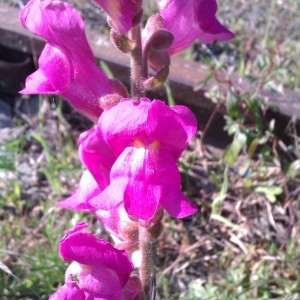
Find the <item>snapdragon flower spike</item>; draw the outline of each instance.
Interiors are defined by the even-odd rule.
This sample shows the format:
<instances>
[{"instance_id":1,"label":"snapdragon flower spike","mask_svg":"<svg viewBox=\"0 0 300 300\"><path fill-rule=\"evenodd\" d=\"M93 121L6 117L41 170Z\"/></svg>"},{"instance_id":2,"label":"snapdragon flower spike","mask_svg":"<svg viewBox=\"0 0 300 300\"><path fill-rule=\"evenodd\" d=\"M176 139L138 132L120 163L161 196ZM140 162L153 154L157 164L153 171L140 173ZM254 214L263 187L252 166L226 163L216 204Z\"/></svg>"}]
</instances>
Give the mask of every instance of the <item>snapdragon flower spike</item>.
<instances>
[{"instance_id":1,"label":"snapdragon flower spike","mask_svg":"<svg viewBox=\"0 0 300 300\"><path fill-rule=\"evenodd\" d=\"M180 218L193 214L197 211L196 206L189 201L180 190L180 176L176 162L183 151L195 133L197 128L195 116L186 107L180 106L169 107L163 101L157 100L151 101L145 97L138 102L128 99L124 99L116 105L112 106L103 113L99 119L98 128L99 135L105 139L117 158L110 171L110 185L96 198L90 199L89 204L98 209L109 210L123 202L127 213L140 219L150 221L158 210L163 207L171 216Z\"/></svg>"},{"instance_id":2,"label":"snapdragon flower spike","mask_svg":"<svg viewBox=\"0 0 300 300\"><path fill-rule=\"evenodd\" d=\"M158 0L159 10L160 15L163 17L163 27L171 32L174 36L174 41L172 45L169 49L169 54L175 54L189 47L193 43L195 39L199 38L202 43L206 44L211 43L216 40L221 41L226 41L233 38L234 34L221 24L217 19L215 15L217 11L217 5L216 0Z\"/></svg>"},{"instance_id":3,"label":"snapdragon flower spike","mask_svg":"<svg viewBox=\"0 0 300 300\"><path fill-rule=\"evenodd\" d=\"M76 281L80 289L85 293L85 299L95 299L118 300L124 299L122 295L124 290L127 293L126 285L134 268L125 251L117 249L113 245L106 241L97 239L90 233L83 230L89 225L85 222L77 223L73 230L68 230L65 235L61 240L59 246L59 251L61 256L64 260L73 261L68 268L65 275L65 284L69 285ZM138 292L138 288L136 284L136 292ZM132 290L132 284L130 288Z\"/></svg>"},{"instance_id":4,"label":"snapdragon flower spike","mask_svg":"<svg viewBox=\"0 0 300 300\"><path fill-rule=\"evenodd\" d=\"M106 76L96 65L92 51L89 45L85 34L83 21L79 14L69 3L56 0L32 0L21 10L20 19L24 27L33 33L46 39L47 43L39 59L39 69L28 77L26 81L25 88L20 92L26 94L57 94L66 99L78 110L94 121L97 121L103 109L100 105L100 98L109 94L117 94L121 93L120 98L127 95L120 82L109 80Z\"/></svg>"},{"instance_id":5,"label":"snapdragon flower spike","mask_svg":"<svg viewBox=\"0 0 300 300\"><path fill-rule=\"evenodd\" d=\"M113 0L115 1L107 0L95 0L95 4L96 3L101 6L102 9L108 14L109 18L109 22L115 30L122 34L126 34L131 28L141 21L142 14L142 10L141 6L142 2L141 0Z\"/></svg>"}]
</instances>

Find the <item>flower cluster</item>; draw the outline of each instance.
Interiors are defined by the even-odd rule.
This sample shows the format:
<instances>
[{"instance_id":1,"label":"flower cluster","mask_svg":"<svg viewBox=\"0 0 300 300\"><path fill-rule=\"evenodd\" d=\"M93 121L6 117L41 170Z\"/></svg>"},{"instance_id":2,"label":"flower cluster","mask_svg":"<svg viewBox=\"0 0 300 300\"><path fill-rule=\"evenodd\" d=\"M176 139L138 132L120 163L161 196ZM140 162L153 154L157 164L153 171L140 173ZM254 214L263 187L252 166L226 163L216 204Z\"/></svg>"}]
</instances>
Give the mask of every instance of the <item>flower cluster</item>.
<instances>
[{"instance_id":1,"label":"flower cluster","mask_svg":"<svg viewBox=\"0 0 300 300\"><path fill-rule=\"evenodd\" d=\"M107 230L113 235L116 245L98 239L92 234L84 231L87 223L78 223L73 229L66 232L59 245L60 254L63 259L71 262L65 274L65 283L49 299L87 299L128 300L148 298L152 274L147 275L153 263L149 258L149 244L159 235L164 211L177 218L187 217L197 212L197 206L188 199L180 189L180 174L176 162L197 131L197 120L188 108L178 105L170 107L160 100L151 100L144 97L145 90L160 87L166 80L171 56L189 47L197 37L204 43L210 43L216 40L223 41L231 39L234 35L216 19L217 4L215 0L157 0L158 12L150 17L142 32L141 25L143 15L142 0L94 0L107 14L108 23L111 27L111 37L118 50L131 54L133 87L131 97L121 82L109 79L96 64L85 34L83 22L79 14L69 3L58 0L30 0L21 11L20 18L24 27L45 39L47 43L39 59L39 68L27 78L25 87L20 93L57 94L66 99L79 111L94 121L95 126L79 136L78 143L80 160L86 169L81 178L77 188L70 197L59 202L60 207L92 212ZM142 260L149 260L141 264L140 278L132 273L134 268L129 256L138 248L142 253ZM151 77L148 72L148 64L157 72Z\"/></svg>"},{"instance_id":2,"label":"flower cluster","mask_svg":"<svg viewBox=\"0 0 300 300\"><path fill-rule=\"evenodd\" d=\"M138 293L140 289L139 283L134 277L130 278L133 266L128 256L125 251L116 248L105 240L100 240L96 238L90 233L82 231L87 227L88 223L83 222L77 224L72 230L68 230L60 242L59 249L60 254L63 259L68 261L72 261L65 273L65 284L49 298L50 300L73 299L105 299L109 300L122 299L133 299Z\"/></svg>"}]
</instances>

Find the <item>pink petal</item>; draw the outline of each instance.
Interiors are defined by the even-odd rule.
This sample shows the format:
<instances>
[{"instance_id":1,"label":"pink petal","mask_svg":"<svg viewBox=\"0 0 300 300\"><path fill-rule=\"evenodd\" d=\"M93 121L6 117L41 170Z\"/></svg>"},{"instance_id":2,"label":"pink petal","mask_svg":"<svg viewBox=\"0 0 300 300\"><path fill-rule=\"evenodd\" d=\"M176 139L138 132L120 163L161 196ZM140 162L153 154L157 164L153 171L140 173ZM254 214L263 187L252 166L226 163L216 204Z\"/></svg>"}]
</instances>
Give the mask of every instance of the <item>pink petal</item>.
<instances>
[{"instance_id":1,"label":"pink petal","mask_svg":"<svg viewBox=\"0 0 300 300\"><path fill-rule=\"evenodd\" d=\"M103 134L103 136L111 147L116 155L119 155L126 147L134 144L135 140L140 139L142 143L149 144L155 141L159 141L163 146L168 148L176 160L186 147L192 136L196 131L196 120L193 114L187 109L180 107L171 108L162 101L158 100L151 101L146 98L142 98L139 102L135 102L129 99L124 99L117 105L111 107L103 114L99 120L98 126L99 134ZM116 118L119 122L115 122Z\"/></svg>"},{"instance_id":2,"label":"pink petal","mask_svg":"<svg viewBox=\"0 0 300 300\"><path fill-rule=\"evenodd\" d=\"M163 24L164 28L170 31L174 36L174 41L169 50L169 54L175 54L185 49L191 45L197 37L204 43L210 43L216 40L225 41L233 38L234 34L229 31L226 27L222 26L216 18L215 15L217 7L215 0L188 0L184 1L178 0L158 0L160 13L164 20Z\"/></svg>"},{"instance_id":3,"label":"pink petal","mask_svg":"<svg viewBox=\"0 0 300 300\"><path fill-rule=\"evenodd\" d=\"M165 189L163 194L162 196L161 203L164 208L172 217L179 218L183 218L194 214L197 213L198 209L196 205L194 204L186 197L184 195L180 189L175 187L169 186L169 187Z\"/></svg>"},{"instance_id":4,"label":"pink petal","mask_svg":"<svg viewBox=\"0 0 300 300\"><path fill-rule=\"evenodd\" d=\"M153 166L148 166L145 157L146 153L144 148L136 149L128 146L124 151L117 159L111 171L111 182L109 187L101 193L99 197L102 200L98 202L90 201L90 204L101 209L105 209L102 203L117 203L124 200L124 207L128 214L140 218L149 220L154 216L159 204L159 196L161 193L161 187L156 185L151 186L150 178L152 174L156 176Z\"/></svg>"},{"instance_id":5,"label":"pink petal","mask_svg":"<svg viewBox=\"0 0 300 300\"><path fill-rule=\"evenodd\" d=\"M25 93L36 93L37 89L41 93L47 94L51 94L58 93L58 91L64 89L69 82L71 76L73 76L71 68L72 63L66 55L57 48L54 47L47 43L39 59L40 68L35 72L29 76L26 81L26 87L20 92Z\"/></svg>"},{"instance_id":6,"label":"pink petal","mask_svg":"<svg viewBox=\"0 0 300 300\"><path fill-rule=\"evenodd\" d=\"M162 145L168 149L173 156L176 161L187 146L191 139L195 134L197 130L197 122L195 117L193 113L186 107L177 105L172 107L167 106L165 103L159 100L154 100L149 110L148 117L148 122L156 125L155 130L153 133L153 139L160 141Z\"/></svg>"},{"instance_id":7,"label":"pink petal","mask_svg":"<svg viewBox=\"0 0 300 300\"><path fill-rule=\"evenodd\" d=\"M196 207L185 198L180 190L180 176L176 162L166 149L155 144L145 148L127 147L118 158L112 168L111 173L111 182L108 188L101 192L98 198L101 201L89 201L92 206L103 209L103 203L117 203L123 199L125 209L128 214L144 220L151 220L154 216L156 212L161 206L165 207L173 216L182 217L191 214L197 211ZM119 185L120 181L123 184Z\"/></svg>"},{"instance_id":8,"label":"pink petal","mask_svg":"<svg viewBox=\"0 0 300 300\"><path fill-rule=\"evenodd\" d=\"M79 187L75 190L71 196L63 200L58 202L57 205L63 208L71 209L79 211L90 210L88 211L92 211L95 209L89 204L89 200L93 198L99 194L101 190L100 189L97 183L94 178L89 171L85 171L82 176L79 183Z\"/></svg>"},{"instance_id":9,"label":"pink petal","mask_svg":"<svg viewBox=\"0 0 300 300\"><path fill-rule=\"evenodd\" d=\"M122 295L124 300L134 300L135 298L142 289L141 283L139 277L136 275L131 275L130 279L128 281L124 287L123 286Z\"/></svg>"},{"instance_id":10,"label":"pink petal","mask_svg":"<svg viewBox=\"0 0 300 300\"><path fill-rule=\"evenodd\" d=\"M216 0L201 0L197 1L194 1L195 19L203 33L200 36L200 40L205 44L211 43L216 40L221 41L226 41L234 38L234 34L225 27L219 22L215 16L217 9L217 4Z\"/></svg>"},{"instance_id":11,"label":"pink petal","mask_svg":"<svg viewBox=\"0 0 300 300\"><path fill-rule=\"evenodd\" d=\"M119 278L122 287L127 281L133 268L133 266L126 253L125 250L116 249L113 245L104 240L97 239L90 233L82 231L88 224L83 222L77 224L73 229L66 232L65 236L61 239L59 247L60 255L64 260L75 261L83 265L91 266L93 268L104 268L109 269L115 272Z\"/></svg>"},{"instance_id":12,"label":"pink petal","mask_svg":"<svg viewBox=\"0 0 300 300\"><path fill-rule=\"evenodd\" d=\"M127 183L127 178L121 177L120 178L116 177L115 179L110 182L109 186L105 189L98 195L89 200L89 205L93 206L95 209L106 210L111 210L116 208L122 202L123 202L124 197L124 193ZM114 176L113 174L112 172L112 176Z\"/></svg>"},{"instance_id":13,"label":"pink petal","mask_svg":"<svg viewBox=\"0 0 300 300\"><path fill-rule=\"evenodd\" d=\"M181 124L185 131L187 135L187 138L186 142L189 143L195 135L197 131L197 120L195 116L187 107L179 105L176 105L171 107L171 109L179 115L179 119L178 117L177 119Z\"/></svg>"},{"instance_id":14,"label":"pink petal","mask_svg":"<svg viewBox=\"0 0 300 300\"><path fill-rule=\"evenodd\" d=\"M98 128L99 134L102 134L104 138L110 146L116 155L119 155L123 150L125 148L133 143L135 139L137 139L139 135L146 136L148 131L147 129L149 126L147 122L147 112L151 104L150 99L142 99L141 102L130 99L124 99L116 105L112 106L106 110L99 120L98 124Z\"/></svg>"},{"instance_id":15,"label":"pink petal","mask_svg":"<svg viewBox=\"0 0 300 300\"><path fill-rule=\"evenodd\" d=\"M151 220L159 208L164 205L168 207L174 205L174 210L170 210L172 215L181 216L194 213L196 208L186 199L180 191L180 176L176 162L182 152L186 147L197 129L196 118L188 109L182 106L175 106L171 108L162 101L158 100L151 101L143 97L140 102L124 99L116 105L110 107L101 115L98 125L98 135L103 137L118 157L110 170L110 185L98 195L89 201L89 204L95 207L95 209L108 210L112 209L122 202L128 214L144 220ZM177 191L174 198L173 190Z\"/></svg>"},{"instance_id":16,"label":"pink petal","mask_svg":"<svg viewBox=\"0 0 300 300\"><path fill-rule=\"evenodd\" d=\"M61 1L43 0L31 0L23 7L20 13L20 19L23 26L31 32L44 38L51 44L59 46L62 48L66 48L66 44L71 56L74 52L78 55L80 52L84 56L86 61L94 62L93 54L87 41L84 29L84 24L82 19L78 12L69 3Z\"/></svg>"},{"instance_id":17,"label":"pink petal","mask_svg":"<svg viewBox=\"0 0 300 300\"><path fill-rule=\"evenodd\" d=\"M83 164L85 165L94 177L99 186L101 190L107 187L109 183L109 176L110 170L116 158L113 153L111 149L104 140L101 134L97 134L97 129L93 128L81 134L78 140L79 150L79 155Z\"/></svg>"},{"instance_id":18,"label":"pink petal","mask_svg":"<svg viewBox=\"0 0 300 300\"><path fill-rule=\"evenodd\" d=\"M122 287L119 278L116 273L112 270L100 266L96 267L81 265L76 262L72 262L67 269L65 275L67 283L70 278L76 278L79 282L80 289L84 291L94 297L101 297L101 299L110 300L122 300Z\"/></svg>"},{"instance_id":19,"label":"pink petal","mask_svg":"<svg viewBox=\"0 0 300 300\"><path fill-rule=\"evenodd\" d=\"M73 299L80 300L85 300L85 294L83 290L81 290L76 282L68 282L65 284L49 297L49 300L75 300Z\"/></svg>"},{"instance_id":20,"label":"pink petal","mask_svg":"<svg viewBox=\"0 0 300 300\"><path fill-rule=\"evenodd\" d=\"M96 3L100 5L109 16L111 20L113 27L119 32L123 34L127 33L134 25L134 17L140 13L141 9L141 0L113 0L115 1L107 0L95 0Z\"/></svg>"}]
</instances>

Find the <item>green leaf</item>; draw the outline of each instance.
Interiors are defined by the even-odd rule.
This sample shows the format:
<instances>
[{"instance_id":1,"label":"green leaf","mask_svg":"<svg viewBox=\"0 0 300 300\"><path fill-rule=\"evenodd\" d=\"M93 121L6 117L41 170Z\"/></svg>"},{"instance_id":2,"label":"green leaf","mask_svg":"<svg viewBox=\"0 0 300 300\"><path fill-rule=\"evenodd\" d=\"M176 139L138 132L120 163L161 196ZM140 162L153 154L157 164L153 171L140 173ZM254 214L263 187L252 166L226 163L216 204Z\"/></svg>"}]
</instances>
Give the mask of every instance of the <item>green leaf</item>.
<instances>
[{"instance_id":1,"label":"green leaf","mask_svg":"<svg viewBox=\"0 0 300 300\"><path fill-rule=\"evenodd\" d=\"M226 197L228 190L229 185L228 174L228 167L227 165L224 171L224 177L220 192L217 194L213 201L212 206L212 214L214 214L218 213L218 209L223 202Z\"/></svg>"},{"instance_id":2,"label":"green leaf","mask_svg":"<svg viewBox=\"0 0 300 300\"><path fill-rule=\"evenodd\" d=\"M227 110L229 114L232 118L237 118L239 115L239 101L235 93L231 92L229 92L227 96L226 104Z\"/></svg>"},{"instance_id":3,"label":"green leaf","mask_svg":"<svg viewBox=\"0 0 300 300\"><path fill-rule=\"evenodd\" d=\"M280 195L283 191L282 187L278 186L259 186L255 188L255 190L257 193L261 193L264 194L271 203L275 203L276 201L276 196Z\"/></svg>"},{"instance_id":4,"label":"green leaf","mask_svg":"<svg viewBox=\"0 0 300 300\"><path fill-rule=\"evenodd\" d=\"M287 173L287 177L290 179L296 179L296 177L300 176L300 159L299 159L297 160L296 160L292 163L289 165Z\"/></svg>"},{"instance_id":5,"label":"green leaf","mask_svg":"<svg viewBox=\"0 0 300 300\"><path fill-rule=\"evenodd\" d=\"M232 143L225 151L224 158L226 162L230 165L234 165L240 152L242 149L246 144L247 139L245 134L241 133L237 133Z\"/></svg>"},{"instance_id":6,"label":"green leaf","mask_svg":"<svg viewBox=\"0 0 300 300\"><path fill-rule=\"evenodd\" d=\"M167 96L168 104L170 106L174 106L176 103L174 98L172 92L170 85L167 83L164 84Z\"/></svg>"},{"instance_id":7,"label":"green leaf","mask_svg":"<svg viewBox=\"0 0 300 300\"><path fill-rule=\"evenodd\" d=\"M248 149L248 154L249 158L252 158L259 144L259 139L254 139L251 143Z\"/></svg>"}]
</instances>

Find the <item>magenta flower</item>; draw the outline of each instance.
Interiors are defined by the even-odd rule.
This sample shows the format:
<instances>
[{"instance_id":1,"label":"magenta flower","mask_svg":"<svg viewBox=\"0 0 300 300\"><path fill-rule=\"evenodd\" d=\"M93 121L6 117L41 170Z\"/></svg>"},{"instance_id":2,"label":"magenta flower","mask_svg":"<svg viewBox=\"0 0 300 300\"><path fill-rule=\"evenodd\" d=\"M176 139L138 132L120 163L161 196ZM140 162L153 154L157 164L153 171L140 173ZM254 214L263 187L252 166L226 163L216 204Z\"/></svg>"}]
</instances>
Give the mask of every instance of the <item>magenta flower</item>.
<instances>
[{"instance_id":1,"label":"magenta flower","mask_svg":"<svg viewBox=\"0 0 300 300\"><path fill-rule=\"evenodd\" d=\"M90 233L82 231L89 225L84 222L77 224L72 230L68 230L65 235L61 240L59 246L60 255L64 260L73 261L68 268L65 275L65 285L56 292L64 296L68 293L77 293L81 297L80 291L84 292L85 298L90 300L97 299L115 300L134 299L132 298L123 298L123 293L132 295L140 290L137 282L134 286L129 281L130 275L134 268L125 251L116 248L106 241L97 239ZM58 298L56 299L81 299L79 298L66 298ZM127 282L131 288L126 288Z\"/></svg>"},{"instance_id":2,"label":"magenta flower","mask_svg":"<svg viewBox=\"0 0 300 300\"><path fill-rule=\"evenodd\" d=\"M95 213L104 226L120 241L124 241L124 237L120 230L120 220L124 207L128 214L144 220L150 220L154 217L157 210L164 208L174 217L184 217L194 213L198 210L183 194L180 190L180 176L176 162L196 131L196 120L192 113L186 108L181 106L169 107L159 100L152 102L148 99L141 99L141 102L134 102L130 99L125 99L118 105L113 106L105 111L99 121L98 131L94 128L82 134L78 139L80 159L87 169L82 176L78 187L70 197L57 204L62 207L77 210L87 210ZM131 222L127 218L125 223Z\"/></svg>"},{"instance_id":3,"label":"magenta flower","mask_svg":"<svg viewBox=\"0 0 300 300\"><path fill-rule=\"evenodd\" d=\"M160 13L164 20L163 23L163 27L171 32L174 36L174 41L172 45L169 49L169 54L175 54L185 49L191 45L195 39L199 38L202 43L206 44L211 43L216 40L221 41L231 40L234 36L234 34L221 24L217 19L215 15L217 10L217 5L216 0L158 0L159 9Z\"/></svg>"},{"instance_id":4,"label":"magenta flower","mask_svg":"<svg viewBox=\"0 0 300 300\"><path fill-rule=\"evenodd\" d=\"M109 94L121 94L126 97L126 93L121 84L116 81L109 80L103 72L99 69L95 63L93 54L86 38L83 21L80 16L72 6L66 2L46 0L32 0L21 10L20 17L23 26L33 33L38 35L46 39L47 43L39 59L39 69L27 78L25 88L20 92L26 94L57 94L68 100L78 110L96 122L102 111L102 107L100 107L100 98Z\"/></svg>"},{"instance_id":5,"label":"magenta flower","mask_svg":"<svg viewBox=\"0 0 300 300\"><path fill-rule=\"evenodd\" d=\"M141 9L142 0L113 0L115 1L107 0L95 0L96 3L99 4L108 15L111 23L112 27L120 33L123 34L127 33L132 27L136 25L135 22L139 22L141 19L142 7Z\"/></svg>"},{"instance_id":6,"label":"magenta flower","mask_svg":"<svg viewBox=\"0 0 300 300\"><path fill-rule=\"evenodd\" d=\"M176 162L183 151L195 133L197 128L195 116L186 107L180 106L168 107L163 101L157 100L152 101L143 97L140 102L134 102L130 99L124 99L117 105L111 107L105 111L99 119L98 128L99 135L105 139L117 158L111 169L109 186L101 192L99 196L89 200L89 204L98 209L109 210L123 202L128 214L144 220L151 220L162 206L171 216L181 218L197 212L196 206L189 201L180 190L180 176Z\"/></svg>"}]
</instances>

